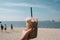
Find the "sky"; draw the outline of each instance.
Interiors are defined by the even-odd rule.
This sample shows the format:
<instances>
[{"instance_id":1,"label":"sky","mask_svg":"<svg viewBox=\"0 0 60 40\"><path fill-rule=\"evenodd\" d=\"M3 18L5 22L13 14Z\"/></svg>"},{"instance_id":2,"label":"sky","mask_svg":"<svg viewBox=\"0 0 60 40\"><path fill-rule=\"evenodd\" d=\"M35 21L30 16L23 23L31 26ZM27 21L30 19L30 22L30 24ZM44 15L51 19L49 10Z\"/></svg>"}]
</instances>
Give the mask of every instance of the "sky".
<instances>
[{"instance_id":1,"label":"sky","mask_svg":"<svg viewBox=\"0 0 60 40\"><path fill-rule=\"evenodd\" d=\"M60 21L60 0L0 0L0 21L25 21L27 19L25 18L30 18L31 17L30 14L31 16L30 11L30 7L32 7L33 15L34 18L38 18L39 22L40 21L50 20L51 22L51 20Z\"/></svg>"}]
</instances>

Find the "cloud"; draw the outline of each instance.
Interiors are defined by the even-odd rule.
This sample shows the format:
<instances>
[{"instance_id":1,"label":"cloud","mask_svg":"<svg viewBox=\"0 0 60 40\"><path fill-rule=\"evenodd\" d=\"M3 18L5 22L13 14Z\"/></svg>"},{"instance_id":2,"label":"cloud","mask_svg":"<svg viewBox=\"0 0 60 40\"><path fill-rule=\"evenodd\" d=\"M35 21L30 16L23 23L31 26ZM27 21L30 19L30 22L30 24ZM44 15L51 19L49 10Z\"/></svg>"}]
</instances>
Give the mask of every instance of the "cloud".
<instances>
[{"instance_id":1,"label":"cloud","mask_svg":"<svg viewBox=\"0 0 60 40\"><path fill-rule=\"evenodd\" d=\"M0 21L24 21L25 19L25 17L21 15L25 14L24 13L23 11L13 9L5 8L0 8Z\"/></svg>"},{"instance_id":2,"label":"cloud","mask_svg":"<svg viewBox=\"0 0 60 40\"><path fill-rule=\"evenodd\" d=\"M18 6L29 7L35 7L42 8L46 8L48 6L43 5L39 4L41 5L37 5L28 3L15 3L7 2L5 3L0 3L0 5L12 7L13 6Z\"/></svg>"},{"instance_id":3,"label":"cloud","mask_svg":"<svg viewBox=\"0 0 60 40\"><path fill-rule=\"evenodd\" d=\"M24 21L26 19L24 17L14 16L0 16L0 21Z\"/></svg>"},{"instance_id":4,"label":"cloud","mask_svg":"<svg viewBox=\"0 0 60 40\"><path fill-rule=\"evenodd\" d=\"M5 8L0 8L0 14L5 14L3 15L11 14L15 14L18 13L16 14L24 13L20 10L13 9Z\"/></svg>"},{"instance_id":5,"label":"cloud","mask_svg":"<svg viewBox=\"0 0 60 40\"><path fill-rule=\"evenodd\" d=\"M4 11L7 12L5 11L10 12L8 11L13 12L11 11L15 12L13 11L19 11L17 10L6 8L1 8L0 6L0 11Z\"/></svg>"},{"instance_id":6,"label":"cloud","mask_svg":"<svg viewBox=\"0 0 60 40\"><path fill-rule=\"evenodd\" d=\"M4 8L2 8L0 7L0 13L3 13L4 15L7 15L7 14L11 13L11 14L14 14L14 16L12 16L10 15L10 16L3 16L2 18L0 14L0 18L1 20L4 20L4 17L5 17L5 19L7 19L7 20L20 20L20 19L23 20L24 19L24 17L21 18L21 17L19 17L20 15L16 17L15 15L19 13L22 13L23 11L17 9L16 11L15 9L10 9L10 8L7 8L7 7L14 7L17 6L20 7L20 6L23 6L23 7L37 7L37 8L43 8L49 11L48 14L51 13L54 14L57 13L57 14L60 13L60 11L57 11L52 8L52 5L45 5L45 4L31 4L31 3L11 3L11 2L4 2L4 3L0 3L0 6L4 6ZM39 10L39 14L40 14L40 10ZM43 20L44 18L40 20ZM15 13L17 13L15 14ZM6 7L6 8L5 7ZM42 10L43 11L43 10ZM40 16L40 15L39 15ZM48 19L48 18L47 19Z\"/></svg>"}]
</instances>

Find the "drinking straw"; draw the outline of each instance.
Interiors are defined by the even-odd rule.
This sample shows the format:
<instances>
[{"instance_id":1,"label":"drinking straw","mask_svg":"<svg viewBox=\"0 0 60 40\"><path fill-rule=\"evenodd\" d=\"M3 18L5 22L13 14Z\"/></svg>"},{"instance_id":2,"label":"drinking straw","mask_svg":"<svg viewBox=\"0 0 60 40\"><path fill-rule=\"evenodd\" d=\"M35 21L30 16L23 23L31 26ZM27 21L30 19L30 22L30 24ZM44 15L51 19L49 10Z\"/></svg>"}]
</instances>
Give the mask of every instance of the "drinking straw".
<instances>
[{"instance_id":1,"label":"drinking straw","mask_svg":"<svg viewBox=\"0 0 60 40\"><path fill-rule=\"evenodd\" d=\"M32 7L30 7L31 13L31 19L33 16L32 11Z\"/></svg>"}]
</instances>

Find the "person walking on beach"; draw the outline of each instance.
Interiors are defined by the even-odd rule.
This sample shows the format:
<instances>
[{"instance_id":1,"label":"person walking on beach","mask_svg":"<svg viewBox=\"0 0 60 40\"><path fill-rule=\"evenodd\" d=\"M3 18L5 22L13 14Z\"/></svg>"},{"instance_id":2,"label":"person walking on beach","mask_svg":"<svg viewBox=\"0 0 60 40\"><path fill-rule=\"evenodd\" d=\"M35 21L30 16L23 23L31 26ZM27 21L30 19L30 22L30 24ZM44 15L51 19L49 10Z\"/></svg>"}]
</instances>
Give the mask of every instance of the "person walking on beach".
<instances>
[{"instance_id":1,"label":"person walking on beach","mask_svg":"<svg viewBox=\"0 0 60 40\"><path fill-rule=\"evenodd\" d=\"M2 24L1 25L1 31L3 31L3 27L4 28Z\"/></svg>"},{"instance_id":2,"label":"person walking on beach","mask_svg":"<svg viewBox=\"0 0 60 40\"><path fill-rule=\"evenodd\" d=\"M7 29L6 23L5 26L4 30L6 31Z\"/></svg>"},{"instance_id":3,"label":"person walking on beach","mask_svg":"<svg viewBox=\"0 0 60 40\"><path fill-rule=\"evenodd\" d=\"M13 30L13 25L11 23L11 30Z\"/></svg>"}]
</instances>

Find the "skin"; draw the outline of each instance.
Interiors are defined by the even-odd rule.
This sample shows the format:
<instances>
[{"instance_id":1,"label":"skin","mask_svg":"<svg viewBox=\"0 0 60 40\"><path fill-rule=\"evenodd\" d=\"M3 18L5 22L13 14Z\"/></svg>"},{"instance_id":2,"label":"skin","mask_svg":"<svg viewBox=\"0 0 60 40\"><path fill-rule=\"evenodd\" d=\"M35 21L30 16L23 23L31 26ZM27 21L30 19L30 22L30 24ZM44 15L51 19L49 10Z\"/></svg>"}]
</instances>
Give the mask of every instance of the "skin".
<instances>
[{"instance_id":1,"label":"skin","mask_svg":"<svg viewBox=\"0 0 60 40\"><path fill-rule=\"evenodd\" d=\"M31 33L32 29L31 28L27 30L24 30L20 40L30 40L28 37L29 33Z\"/></svg>"}]
</instances>

